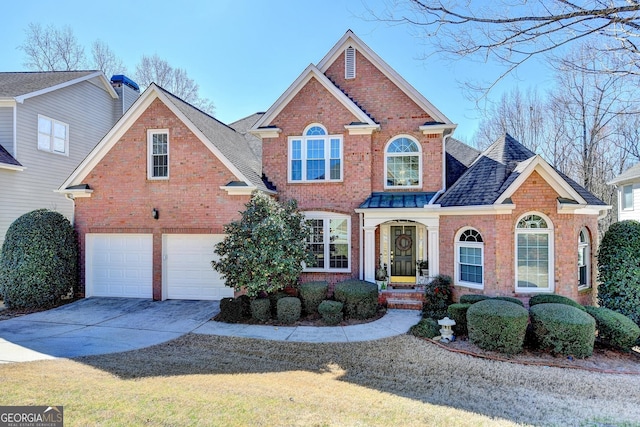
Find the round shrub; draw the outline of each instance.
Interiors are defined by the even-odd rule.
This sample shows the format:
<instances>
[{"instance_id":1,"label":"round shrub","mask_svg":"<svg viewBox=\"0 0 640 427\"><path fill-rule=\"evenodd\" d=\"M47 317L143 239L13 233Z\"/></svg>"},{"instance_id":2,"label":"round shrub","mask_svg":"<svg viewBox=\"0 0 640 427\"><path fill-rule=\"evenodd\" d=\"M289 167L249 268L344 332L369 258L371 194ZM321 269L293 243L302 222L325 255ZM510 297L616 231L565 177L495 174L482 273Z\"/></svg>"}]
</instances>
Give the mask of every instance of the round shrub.
<instances>
[{"instance_id":1,"label":"round shrub","mask_svg":"<svg viewBox=\"0 0 640 427\"><path fill-rule=\"evenodd\" d=\"M452 327L456 336L468 335L467 324L467 309L473 304L463 303L454 303L449 306L447 310L448 317L457 323Z\"/></svg>"},{"instance_id":2,"label":"round shrub","mask_svg":"<svg viewBox=\"0 0 640 427\"><path fill-rule=\"evenodd\" d=\"M599 273L598 300L599 306L607 308L627 316L635 323L640 326L640 223L636 221L621 221L611 225L603 237L598 252L598 269Z\"/></svg>"},{"instance_id":3,"label":"round shrub","mask_svg":"<svg viewBox=\"0 0 640 427\"><path fill-rule=\"evenodd\" d=\"M486 300L492 298L490 297L485 295L473 294L466 294L461 296L459 302L463 304L474 304L480 301Z\"/></svg>"},{"instance_id":4,"label":"round shrub","mask_svg":"<svg viewBox=\"0 0 640 427\"><path fill-rule=\"evenodd\" d=\"M69 221L60 213L45 209L41 209L24 214L13 222L7 231L0 255L0 293L3 297L6 306L12 308L47 307L60 303L61 298L74 290L78 282L78 247L75 233Z\"/></svg>"},{"instance_id":5,"label":"round shrub","mask_svg":"<svg viewBox=\"0 0 640 427\"><path fill-rule=\"evenodd\" d=\"M422 318L417 324L412 326L409 331L413 335L419 337L426 338L430 339L440 335L439 331L440 327L435 319L429 318Z\"/></svg>"},{"instance_id":6,"label":"round shrub","mask_svg":"<svg viewBox=\"0 0 640 427\"><path fill-rule=\"evenodd\" d=\"M288 296L290 295L283 291L275 291L277 292L270 293L268 296L270 302L271 316L273 317L277 317L277 305L279 300L283 298L290 297Z\"/></svg>"},{"instance_id":7,"label":"round shrub","mask_svg":"<svg viewBox=\"0 0 640 427\"><path fill-rule=\"evenodd\" d=\"M308 314L313 314L317 313L319 304L326 298L328 290L328 283L324 281L317 281L313 282L303 283L300 287L300 295L303 304L304 312Z\"/></svg>"},{"instance_id":8,"label":"round shrub","mask_svg":"<svg viewBox=\"0 0 640 427\"><path fill-rule=\"evenodd\" d=\"M603 342L614 347L627 351L631 350L640 335L640 328L632 320L625 316L612 310L602 307L585 306L586 312L594 318L596 322L596 328L598 332L598 338Z\"/></svg>"},{"instance_id":9,"label":"round shrub","mask_svg":"<svg viewBox=\"0 0 640 427\"><path fill-rule=\"evenodd\" d=\"M376 314L378 302L378 288L376 284L358 280L350 280L336 284L334 291L334 298L344 304L344 311L347 318L364 319L372 317Z\"/></svg>"},{"instance_id":10,"label":"round shrub","mask_svg":"<svg viewBox=\"0 0 640 427\"><path fill-rule=\"evenodd\" d=\"M238 299L230 298L224 298L220 300L220 312L216 318L217 321L228 323L236 323L242 320L242 301Z\"/></svg>"},{"instance_id":11,"label":"round shrub","mask_svg":"<svg viewBox=\"0 0 640 427\"><path fill-rule=\"evenodd\" d=\"M483 349L501 352L508 354L514 354L522 351L528 322L528 313L526 309L512 302L493 299L488 299L471 305L467 311L467 324L469 340Z\"/></svg>"},{"instance_id":12,"label":"round shrub","mask_svg":"<svg viewBox=\"0 0 640 427\"><path fill-rule=\"evenodd\" d=\"M301 302L299 298L295 297L285 297L278 300L277 307L277 317L279 322L286 324L291 324L295 322L300 319L301 313Z\"/></svg>"},{"instance_id":13,"label":"round shrub","mask_svg":"<svg viewBox=\"0 0 640 427\"><path fill-rule=\"evenodd\" d=\"M444 318L447 314L447 308L452 302L452 280L449 276L441 275L437 275L430 283L425 286L424 300L423 305L422 316L425 318L432 318L439 319Z\"/></svg>"},{"instance_id":14,"label":"round shrub","mask_svg":"<svg viewBox=\"0 0 640 427\"><path fill-rule=\"evenodd\" d=\"M584 307L580 304L570 298L555 294L539 294L530 298L529 303L530 308L535 305L552 303L557 304L562 304L566 305L585 311Z\"/></svg>"},{"instance_id":15,"label":"round shrub","mask_svg":"<svg viewBox=\"0 0 640 427\"><path fill-rule=\"evenodd\" d=\"M259 322L264 322L268 321L271 317L271 304L269 298L259 298L251 301L251 315L253 319Z\"/></svg>"},{"instance_id":16,"label":"round shrub","mask_svg":"<svg viewBox=\"0 0 640 427\"><path fill-rule=\"evenodd\" d=\"M549 350L554 354L571 355L577 358L589 357L592 353L595 339L595 322L594 318L582 310L568 305L555 303L545 303L530 307L531 325L534 338L539 347L544 350Z\"/></svg>"},{"instance_id":17,"label":"round shrub","mask_svg":"<svg viewBox=\"0 0 640 427\"><path fill-rule=\"evenodd\" d=\"M323 321L328 325L338 325L343 319L343 303L337 301L325 300L319 304L318 309L319 312L322 316Z\"/></svg>"},{"instance_id":18,"label":"round shrub","mask_svg":"<svg viewBox=\"0 0 640 427\"><path fill-rule=\"evenodd\" d=\"M241 295L236 298L237 301L238 299L242 308L242 312L241 314L243 318L250 318L251 316L251 298L247 295Z\"/></svg>"},{"instance_id":19,"label":"round shrub","mask_svg":"<svg viewBox=\"0 0 640 427\"><path fill-rule=\"evenodd\" d=\"M493 297L493 299L507 301L512 302L521 306L524 307L524 303L519 299L514 297L504 296L495 296L497 297Z\"/></svg>"}]
</instances>

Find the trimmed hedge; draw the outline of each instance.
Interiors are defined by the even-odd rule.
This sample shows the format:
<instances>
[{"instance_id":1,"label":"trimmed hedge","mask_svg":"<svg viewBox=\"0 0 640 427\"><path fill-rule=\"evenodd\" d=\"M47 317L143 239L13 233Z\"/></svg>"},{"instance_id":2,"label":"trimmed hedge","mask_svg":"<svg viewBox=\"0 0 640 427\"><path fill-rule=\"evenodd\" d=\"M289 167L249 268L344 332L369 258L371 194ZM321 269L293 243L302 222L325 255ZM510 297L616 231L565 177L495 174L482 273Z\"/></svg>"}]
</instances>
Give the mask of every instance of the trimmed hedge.
<instances>
[{"instance_id":1,"label":"trimmed hedge","mask_svg":"<svg viewBox=\"0 0 640 427\"><path fill-rule=\"evenodd\" d=\"M299 298L295 297L286 297L278 300L277 305L277 317L279 321L285 324L291 324L295 322L300 319L301 313L301 302Z\"/></svg>"},{"instance_id":2,"label":"trimmed hedge","mask_svg":"<svg viewBox=\"0 0 640 427\"><path fill-rule=\"evenodd\" d=\"M230 323L239 323L242 319L243 309L242 304L242 300L231 298L224 298L220 300L220 312L218 316L216 316L216 320L221 322Z\"/></svg>"},{"instance_id":3,"label":"trimmed hedge","mask_svg":"<svg viewBox=\"0 0 640 427\"><path fill-rule=\"evenodd\" d=\"M285 292L281 290L268 294L268 298L270 302L270 306L271 314L272 317L277 317L277 305L279 300L283 298L289 297L290 295Z\"/></svg>"},{"instance_id":4,"label":"trimmed hedge","mask_svg":"<svg viewBox=\"0 0 640 427\"><path fill-rule=\"evenodd\" d=\"M376 314L378 305L378 288L376 284L358 280L350 280L336 284L334 291L334 296L335 300L343 303L345 313L347 318L364 319L372 317Z\"/></svg>"},{"instance_id":5,"label":"trimmed hedge","mask_svg":"<svg viewBox=\"0 0 640 427\"><path fill-rule=\"evenodd\" d=\"M493 297L493 299L507 301L512 302L521 306L524 307L524 302L519 299L514 297L504 296L495 296L497 297Z\"/></svg>"},{"instance_id":6,"label":"trimmed hedge","mask_svg":"<svg viewBox=\"0 0 640 427\"><path fill-rule=\"evenodd\" d=\"M424 300L423 304L422 317L439 319L444 318L447 314L447 308L452 302L452 281L451 277L443 275L437 275L430 283L425 286Z\"/></svg>"},{"instance_id":7,"label":"trimmed hedge","mask_svg":"<svg viewBox=\"0 0 640 427\"><path fill-rule=\"evenodd\" d=\"M481 301L489 299L491 299L491 297L485 295L473 294L466 294L461 296L459 302L463 304L474 304Z\"/></svg>"},{"instance_id":8,"label":"trimmed hedge","mask_svg":"<svg viewBox=\"0 0 640 427\"><path fill-rule=\"evenodd\" d=\"M456 336L468 335L467 324L467 309L473 304L465 303L454 303L449 306L447 310L448 317L457 323L452 327Z\"/></svg>"},{"instance_id":9,"label":"trimmed hedge","mask_svg":"<svg viewBox=\"0 0 640 427\"><path fill-rule=\"evenodd\" d=\"M557 303L536 304L530 308L531 326L536 343L542 350L549 350L554 354L571 355L577 358L589 357L593 352L596 321L587 312L568 305Z\"/></svg>"},{"instance_id":10,"label":"trimmed hedge","mask_svg":"<svg viewBox=\"0 0 640 427\"><path fill-rule=\"evenodd\" d=\"M319 312L322 316L323 321L328 325L338 325L343 319L343 303L337 301L325 300L319 304L318 309Z\"/></svg>"},{"instance_id":11,"label":"trimmed hedge","mask_svg":"<svg viewBox=\"0 0 640 427\"><path fill-rule=\"evenodd\" d=\"M329 286L327 282L323 281L315 281L313 282L303 283L299 289L302 301L304 312L308 314L314 314L318 313L318 307L321 302L326 299Z\"/></svg>"},{"instance_id":12,"label":"trimmed hedge","mask_svg":"<svg viewBox=\"0 0 640 427\"><path fill-rule=\"evenodd\" d=\"M259 322L264 322L268 321L271 317L271 301L267 298L259 298L251 301L251 314L253 319Z\"/></svg>"},{"instance_id":13,"label":"trimmed hedge","mask_svg":"<svg viewBox=\"0 0 640 427\"><path fill-rule=\"evenodd\" d=\"M423 318L417 324L412 326L409 331L412 335L419 337L426 338L430 339L440 335L439 331L440 327L435 319L429 318Z\"/></svg>"},{"instance_id":14,"label":"trimmed hedge","mask_svg":"<svg viewBox=\"0 0 640 427\"><path fill-rule=\"evenodd\" d=\"M69 221L60 213L44 209L40 209L22 215L13 222L7 231L0 255L0 293L7 308L51 307L61 302L62 298L75 290L78 283L78 246L75 232Z\"/></svg>"},{"instance_id":15,"label":"trimmed hedge","mask_svg":"<svg viewBox=\"0 0 640 427\"><path fill-rule=\"evenodd\" d=\"M529 307L540 304L546 304L551 303L568 305L581 310L585 311L584 307L580 304L570 298L555 294L539 294L530 298L529 303Z\"/></svg>"},{"instance_id":16,"label":"trimmed hedge","mask_svg":"<svg viewBox=\"0 0 640 427\"><path fill-rule=\"evenodd\" d=\"M467 324L469 340L483 349L502 352L508 354L514 354L522 351L527 327L529 314L527 310L521 306L512 302L493 299L488 299L471 305L467 311Z\"/></svg>"},{"instance_id":17,"label":"trimmed hedge","mask_svg":"<svg viewBox=\"0 0 640 427\"><path fill-rule=\"evenodd\" d=\"M620 348L625 351L630 351L635 344L640 334L640 328L629 318L619 313L604 307L585 306L586 312L594 318L596 322L596 328L598 332L598 338L603 342L614 347Z\"/></svg>"}]
</instances>

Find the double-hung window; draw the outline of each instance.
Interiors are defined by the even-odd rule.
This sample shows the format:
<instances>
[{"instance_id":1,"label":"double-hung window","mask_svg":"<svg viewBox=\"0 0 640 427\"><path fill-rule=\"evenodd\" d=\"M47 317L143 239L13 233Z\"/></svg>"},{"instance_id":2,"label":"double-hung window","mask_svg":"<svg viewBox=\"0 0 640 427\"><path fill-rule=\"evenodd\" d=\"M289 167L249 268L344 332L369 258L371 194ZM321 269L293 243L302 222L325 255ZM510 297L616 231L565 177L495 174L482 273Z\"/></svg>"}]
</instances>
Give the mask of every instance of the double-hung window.
<instances>
[{"instance_id":1,"label":"double-hung window","mask_svg":"<svg viewBox=\"0 0 640 427\"><path fill-rule=\"evenodd\" d=\"M479 232L473 229L467 228L461 232L456 240L455 246L456 250L456 285L472 288L483 289L483 263L484 265L483 253L484 245L482 237Z\"/></svg>"},{"instance_id":2,"label":"double-hung window","mask_svg":"<svg viewBox=\"0 0 640 427\"><path fill-rule=\"evenodd\" d=\"M385 163L386 175L385 188L419 188L421 185L422 166L420 145L412 138L406 137L398 137L389 142L385 151Z\"/></svg>"},{"instance_id":3,"label":"double-hung window","mask_svg":"<svg viewBox=\"0 0 640 427\"><path fill-rule=\"evenodd\" d=\"M343 176L343 140L341 135L328 135L326 130L322 125L314 124L306 129L303 136L295 137L289 137L289 171L288 176L289 182L341 181Z\"/></svg>"},{"instance_id":4,"label":"double-hung window","mask_svg":"<svg viewBox=\"0 0 640 427\"><path fill-rule=\"evenodd\" d=\"M586 228L582 228L579 234L578 241L578 289L586 289L590 287L590 241L588 232Z\"/></svg>"},{"instance_id":5,"label":"double-hung window","mask_svg":"<svg viewBox=\"0 0 640 427\"><path fill-rule=\"evenodd\" d=\"M633 210L634 208L633 185L624 185L621 192L622 194L622 209L625 210Z\"/></svg>"},{"instance_id":6,"label":"double-hung window","mask_svg":"<svg viewBox=\"0 0 640 427\"><path fill-rule=\"evenodd\" d=\"M37 141L39 150L69 156L69 125L42 115L38 115L38 139Z\"/></svg>"},{"instance_id":7,"label":"double-hung window","mask_svg":"<svg viewBox=\"0 0 640 427\"><path fill-rule=\"evenodd\" d=\"M528 214L520 218L516 226L516 291L525 292L553 292L553 232L550 221L537 214Z\"/></svg>"},{"instance_id":8,"label":"double-hung window","mask_svg":"<svg viewBox=\"0 0 640 427\"><path fill-rule=\"evenodd\" d=\"M148 163L147 167L148 171L148 178L154 180L165 179L169 179L169 135L168 130L147 130L148 148Z\"/></svg>"},{"instance_id":9,"label":"double-hung window","mask_svg":"<svg viewBox=\"0 0 640 427\"><path fill-rule=\"evenodd\" d=\"M310 248L314 256L314 263L306 265L305 271L335 271L350 272L351 249L350 238L351 233L349 216L336 214L325 212L306 212L305 216L310 229L310 236L308 242Z\"/></svg>"}]
</instances>

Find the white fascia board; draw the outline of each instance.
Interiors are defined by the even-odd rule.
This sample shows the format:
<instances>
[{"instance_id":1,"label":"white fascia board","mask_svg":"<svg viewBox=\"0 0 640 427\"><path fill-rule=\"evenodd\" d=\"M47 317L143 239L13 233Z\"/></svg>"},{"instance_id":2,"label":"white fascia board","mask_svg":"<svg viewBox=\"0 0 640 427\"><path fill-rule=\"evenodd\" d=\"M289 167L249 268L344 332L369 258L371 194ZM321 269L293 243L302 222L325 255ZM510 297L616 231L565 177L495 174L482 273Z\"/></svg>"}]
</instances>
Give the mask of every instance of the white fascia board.
<instances>
[{"instance_id":1,"label":"white fascia board","mask_svg":"<svg viewBox=\"0 0 640 427\"><path fill-rule=\"evenodd\" d=\"M15 171L23 171L28 168L22 166L14 165L12 164L0 163L0 169L3 169Z\"/></svg>"},{"instance_id":2,"label":"white fascia board","mask_svg":"<svg viewBox=\"0 0 640 427\"><path fill-rule=\"evenodd\" d=\"M349 133L349 135L371 135L375 131L380 130L380 125L376 124L375 125L363 124L356 125L345 125L344 127Z\"/></svg>"},{"instance_id":3,"label":"white fascia board","mask_svg":"<svg viewBox=\"0 0 640 427\"><path fill-rule=\"evenodd\" d=\"M448 129L452 133L457 128L457 124L434 124L432 125L424 125L419 127L419 131L420 131L424 134L444 134Z\"/></svg>"},{"instance_id":4,"label":"white fascia board","mask_svg":"<svg viewBox=\"0 0 640 427\"><path fill-rule=\"evenodd\" d=\"M510 204L491 205L469 206L463 206L443 207L439 210L440 215L492 215L511 214L516 209L516 205L509 203Z\"/></svg>"},{"instance_id":5,"label":"white fascia board","mask_svg":"<svg viewBox=\"0 0 640 427\"><path fill-rule=\"evenodd\" d=\"M15 97L15 100L19 103L23 103L26 99L41 95L82 82L88 80L98 77L102 80L106 91L115 99L119 98L115 90L111 85L102 71L97 71L75 79L74 79L49 87Z\"/></svg>"},{"instance_id":6,"label":"white fascia board","mask_svg":"<svg viewBox=\"0 0 640 427\"><path fill-rule=\"evenodd\" d=\"M266 128L262 128L254 130L253 129L249 130L249 133L261 138L277 138L282 131L280 128L274 127L268 127Z\"/></svg>"},{"instance_id":7,"label":"white fascia board","mask_svg":"<svg viewBox=\"0 0 640 427\"><path fill-rule=\"evenodd\" d=\"M411 99L424 110L429 113L432 118L438 121L448 124L453 123L443 113L432 104L419 92L381 58L349 29L345 34L317 65L317 67L323 74L329 68L342 53L348 45L355 47L358 52L362 54L388 78L406 94Z\"/></svg>"},{"instance_id":8,"label":"white fascia board","mask_svg":"<svg viewBox=\"0 0 640 427\"><path fill-rule=\"evenodd\" d=\"M588 205L568 203L562 203L558 200L557 213L560 214L591 215L600 215L602 211L607 211L612 209L612 206L608 205L605 206L601 205Z\"/></svg>"},{"instance_id":9,"label":"white fascia board","mask_svg":"<svg viewBox=\"0 0 640 427\"><path fill-rule=\"evenodd\" d=\"M226 191L228 195L250 195L258 188L255 186L220 186L219 188L222 190Z\"/></svg>"},{"instance_id":10,"label":"white fascia board","mask_svg":"<svg viewBox=\"0 0 640 427\"><path fill-rule=\"evenodd\" d=\"M0 98L0 107L13 107L15 106L17 102L16 102L15 98L11 97L3 97L5 98Z\"/></svg>"},{"instance_id":11,"label":"white fascia board","mask_svg":"<svg viewBox=\"0 0 640 427\"><path fill-rule=\"evenodd\" d=\"M91 197L93 190L91 189L63 189L65 190L57 189L59 190L54 190L54 192L66 195L70 195L72 199L80 198L84 198Z\"/></svg>"}]
</instances>

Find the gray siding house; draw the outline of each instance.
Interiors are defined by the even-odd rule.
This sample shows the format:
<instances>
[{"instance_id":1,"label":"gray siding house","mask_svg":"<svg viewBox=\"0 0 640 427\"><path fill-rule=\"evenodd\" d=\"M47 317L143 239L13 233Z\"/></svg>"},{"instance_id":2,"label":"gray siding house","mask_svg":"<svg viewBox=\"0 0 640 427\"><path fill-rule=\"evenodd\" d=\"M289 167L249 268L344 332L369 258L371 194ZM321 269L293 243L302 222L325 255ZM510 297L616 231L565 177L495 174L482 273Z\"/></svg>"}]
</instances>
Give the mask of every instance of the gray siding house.
<instances>
[{"instance_id":1,"label":"gray siding house","mask_svg":"<svg viewBox=\"0 0 640 427\"><path fill-rule=\"evenodd\" d=\"M70 71L66 72L0 72L0 247L11 223L21 215L35 209L46 208L57 211L72 219L73 211L73 202L55 191L122 115L140 94L137 85L123 76L115 76L110 82L101 71Z\"/></svg>"}]
</instances>

